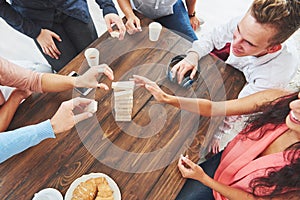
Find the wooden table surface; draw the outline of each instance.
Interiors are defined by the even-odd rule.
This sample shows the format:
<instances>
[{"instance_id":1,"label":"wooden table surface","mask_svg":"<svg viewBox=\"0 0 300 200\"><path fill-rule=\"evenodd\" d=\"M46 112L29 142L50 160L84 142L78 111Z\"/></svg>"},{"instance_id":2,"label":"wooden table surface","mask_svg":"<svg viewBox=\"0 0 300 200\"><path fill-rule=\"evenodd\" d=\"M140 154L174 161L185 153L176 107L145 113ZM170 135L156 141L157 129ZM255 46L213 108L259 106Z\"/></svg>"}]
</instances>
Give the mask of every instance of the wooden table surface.
<instances>
[{"instance_id":1,"label":"wooden table surface","mask_svg":"<svg viewBox=\"0 0 300 200\"><path fill-rule=\"evenodd\" d=\"M58 135L56 139L48 139L0 164L0 199L31 199L35 193L44 188L51 187L56 188L64 195L73 181L82 175L94 172L100 172L109 175L118 185L124 200L138 199L143 200L147 199L151 200L174 199L185 182L177 168L177 161L180 154L188 154L195 162L199 157L199 151L205 149L213 133L223 119L202 117L165 104L160 104L143 88L135 88L134 95L134 104L131 122L115 122L113 108L113 91L95 90L87 97L98 100L98 111L91 119L85 120L69 131ZM195 98L199 97L215 100L220 100L236 98L238 93L244 85L244 78L241 73L216 58L209 55L200 60L201 74L197 82L189 89L183 89L165 79L167 66L173 56L185 53L187 49L191 47L191 43L164 28L158 42L149 42L147 26L151 20L142 19L143 31L134 35L127 35L123 41L112 38L105 33L90 46L100 50L100 63L107 63L114 71L115 81L127 80L134 74L142 75L158 82L164 90L175 95ZM74 90L60 93L34 94L21 104L9 128L12 129L39 122L51 118L62 102L78 95ZM83 73L87 68L87 63L82 52L68 64L59 74L67 74L73 70ZM104 76L100 80L110 85L111 81Z\"/></svg>"}]
</instances>

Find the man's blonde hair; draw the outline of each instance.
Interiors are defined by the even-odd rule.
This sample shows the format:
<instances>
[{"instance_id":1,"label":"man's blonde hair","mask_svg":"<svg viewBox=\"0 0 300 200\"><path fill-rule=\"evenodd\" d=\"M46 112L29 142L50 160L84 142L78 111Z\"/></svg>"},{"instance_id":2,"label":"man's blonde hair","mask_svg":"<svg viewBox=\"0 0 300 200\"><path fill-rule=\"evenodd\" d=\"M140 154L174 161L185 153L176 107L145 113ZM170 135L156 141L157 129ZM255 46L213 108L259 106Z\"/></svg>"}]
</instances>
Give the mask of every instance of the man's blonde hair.
<instances>
[{"instance_id":1,"label":"man's blonde hair","mask_svg":"<svg viewBox=\"0 0 300 200\"><path fill-rule=\"evenodd\" d=\"M250 8L250 14L255 18L258 23L269 26L275 29L278 32L268 41L270 44L270 46L280 44L289 38L293 33L299 29L300 25L300 0L254 0Z\"/></svg>"}]
</instances>

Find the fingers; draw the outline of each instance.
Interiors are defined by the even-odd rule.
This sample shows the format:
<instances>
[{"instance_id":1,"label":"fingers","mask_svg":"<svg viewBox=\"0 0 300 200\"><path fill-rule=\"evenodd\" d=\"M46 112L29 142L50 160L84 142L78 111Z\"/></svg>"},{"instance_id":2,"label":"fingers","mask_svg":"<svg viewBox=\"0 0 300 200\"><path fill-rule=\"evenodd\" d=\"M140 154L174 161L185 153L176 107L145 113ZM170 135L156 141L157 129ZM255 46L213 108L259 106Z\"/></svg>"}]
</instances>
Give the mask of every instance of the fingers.
<instances>
[{"instance_id":1,"label":"fingers","mask_svg":"<svg viewBox=\"0 0 300 200\"><path fill-rule=\"evenodd\" d=\"M71 110L72 110L77 107L81 107L79 106L83 104L86 105L90 104L90 103L94 100L85 98L77 97L68 101L64 102L65 103L69 106L70 106Z\"/></svg>"},{"instance_id":2,"label":"fingers","mask_svg":"<svg viewBox=\"0 0 300 200\"><path fill-rule=\"evenodd\" d=\"M124 24L122 20L118 15L114 13L110 13L110 14L105 15L105 21L107 28L108 32L112 32L113 31L112 26L113 23L115 23L118 29L120 34L119 36L119 40L123 40L126 32L126 29Z\"/></svg>"},{"instance_id":3,"label":"fingers","mask_svg":"<svg viewBox=\"0 0 300 200\"><path fill-rule=\"evenodd\" d=\"M97 83L97 87L103 89L107 91L108 89L109 91L109 87L105 84L103 83L99 83L98 85Z\"/></svg>"},{"instance_id":4,"label":"fingers","mask_svg":"<svg viewBox=\"0 0 300 200\"><path fill-rule=\"evenodd\" d=\"M137 84L141 84L144 85L148 83L150 83L148 84L152 83L152 81L142 76L137 75L133 75L135 83Z\"/></svg>"},{"instance_id":5,"label":"fingers","mask_svg":"<svg viewBox=\"0 0 300 200\"><path fill-rule=\"evenodd\" d=\"M113 71L107 64L102 64L98 66L95 66L98 68L98 72L100 73L104 73L110 80L114 80L114 76Z\"/></svg>"},{"instance_id":6,"label":"fingers","mask_svg":"<svg viewBox=\"0 0 300 200\"><path fill-rule=\"evenodd\" d=\"M74 121L76 125L77 123L93 116L93 114L89 112L83 112L85 113L81 113L74 116Z\"/></svg>"},{"instance_id":7,"label":"fingers","mask_svg":"<svg viewBox=\"0 0 300 200\"><path fill-rule=\"evenodd\" d=\"M189 69L185 67L181 67L178 71L177 73L178 83L179 84L181 84L182 80L183 80L184 76L190 69Z\"/></svg>"},{"instance_id":8,"label":"fingers","mask_svg":"<svg viewBox=\"0 0 300 200\"><path fill-rule=\"evenodd\" d=\"M59 59L59 55L61 55L61 53L57 48L55 44L52 45L48 47L44 47L44 50L43 50L45 54L46 54L53 58L58 59Z\"/></svg>"},{"instance_id":9,"label":"fingers","mask_svg":"<svg viewBox=\"0 0 300 200\"><path fill-rule=\"evenodd\" d=\"M131 35L131 34L135 34L136 32L140 32L142 31L140 23L140 20L136 17L133 19L128 19L125 25L128 33Z\"/></svg>"},{"instance_id":10,"label":"fingers","mask_svg":"<svg viewBox=\"0 0 300 200\"><path fill-rule=\"evenodd\" d=\"M193 79L195 76L197 72L197 69L195 68L193 68L192 73L190 75L190 79Z\"/></svg>"},{"instance_id":11,"label":"fingers","mask_svg":"<svg viewBox=\"0 0 300 200\"><path fill-rule=\"evenodd\" d=\"M120 22L122 23L118 22L116 24L119 30L120 35L119 36L119 40L123 40L126 32L126 28L122 21Z\"/></svg>"}]
</instances>

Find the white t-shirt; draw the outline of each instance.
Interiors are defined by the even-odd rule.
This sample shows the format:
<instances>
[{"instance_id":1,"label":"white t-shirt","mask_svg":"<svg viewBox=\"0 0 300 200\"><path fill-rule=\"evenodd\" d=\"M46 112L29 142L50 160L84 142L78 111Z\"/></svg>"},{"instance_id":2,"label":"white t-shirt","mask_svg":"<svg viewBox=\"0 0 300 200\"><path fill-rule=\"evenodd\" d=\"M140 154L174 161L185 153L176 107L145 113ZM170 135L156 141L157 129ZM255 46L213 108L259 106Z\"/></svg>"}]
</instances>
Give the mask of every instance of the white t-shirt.
<instances>
[{"instance_id":1,"label":"white t-shirt","mask_svg":"<svg viewBox=\"0 0 300 200\"><path fill-rule=\"evenodd\" d=\"M232 53L232 49L230 49L230 54L226 62L226 63L243 72L247 82L245 86L239 94L239 98L264 90L274 88L285 88L294 76L300 63L296 48L291 38L282 44L282 50L259 57L251 56L237 57ZM206 55L214 49L222 49L226 43L232 43L233 39L233 34L241 17L232 19L229 23L222 26L216 27L211 33L205 35L198 40L193 42L193 47L188 51L193 51L197 52L200 58Z\"/></svg>"}]
</instances>

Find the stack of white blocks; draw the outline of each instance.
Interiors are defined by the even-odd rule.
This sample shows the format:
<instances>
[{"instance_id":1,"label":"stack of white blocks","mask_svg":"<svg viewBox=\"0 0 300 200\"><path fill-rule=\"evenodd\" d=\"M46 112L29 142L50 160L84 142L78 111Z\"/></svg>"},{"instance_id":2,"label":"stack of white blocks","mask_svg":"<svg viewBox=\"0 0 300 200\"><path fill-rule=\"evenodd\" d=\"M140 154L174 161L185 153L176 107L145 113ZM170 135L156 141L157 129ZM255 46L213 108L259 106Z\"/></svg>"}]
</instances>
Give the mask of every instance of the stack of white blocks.
<instances>
[{"instance_id":1,"label":"stack of white blocks","mask_svg":"<svg viewBox=\"0 0 300 200\"><path fill-rule=\"evenodd\" d=\"M114 101L115 119L117 121L131 121L131 117L133 105L133 95L134 85L134 81L121 81L117 82L112 82L112 87L114 91Z\"/></svg>"}]
</instances>

